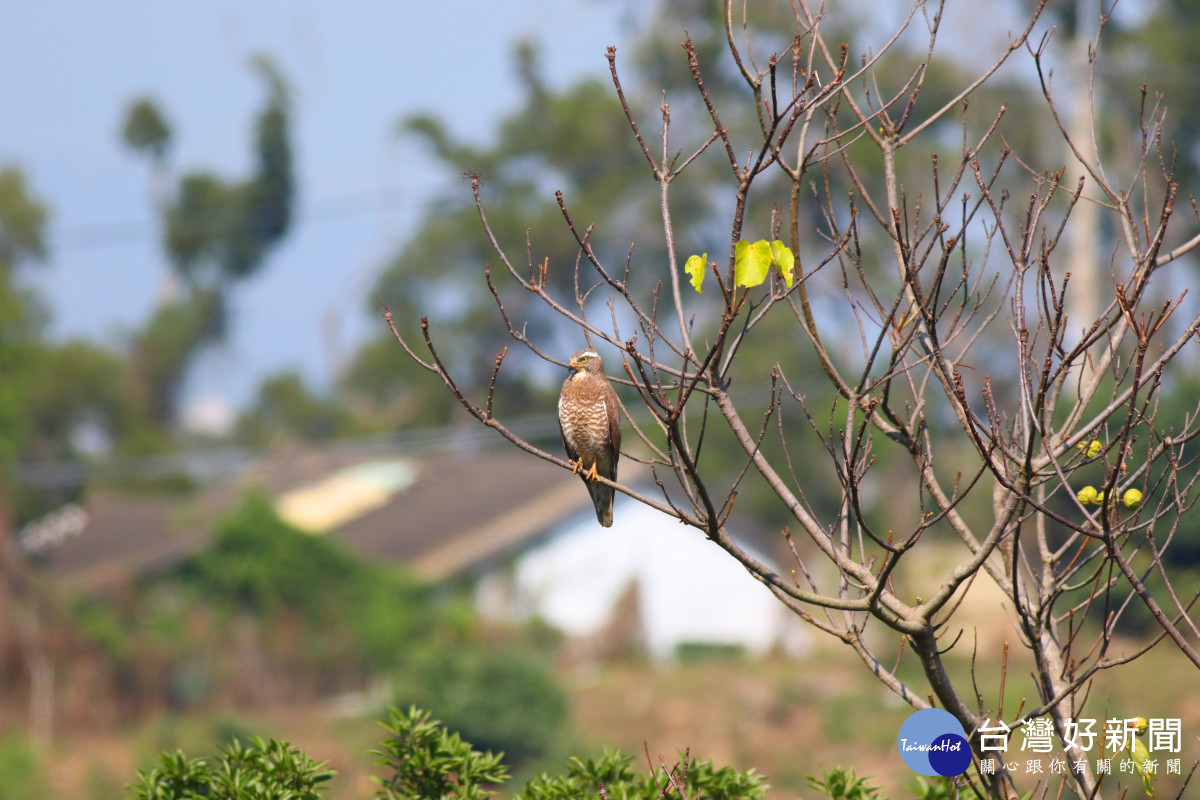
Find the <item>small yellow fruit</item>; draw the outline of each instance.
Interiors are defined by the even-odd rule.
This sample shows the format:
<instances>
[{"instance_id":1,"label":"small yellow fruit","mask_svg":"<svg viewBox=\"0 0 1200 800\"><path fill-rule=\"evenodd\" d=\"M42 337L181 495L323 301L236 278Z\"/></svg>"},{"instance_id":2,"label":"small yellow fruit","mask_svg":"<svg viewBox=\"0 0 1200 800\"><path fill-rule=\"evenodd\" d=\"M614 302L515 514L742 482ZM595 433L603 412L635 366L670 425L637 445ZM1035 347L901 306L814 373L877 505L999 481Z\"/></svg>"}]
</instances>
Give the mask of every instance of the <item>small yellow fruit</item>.
<instances>
[{"instance_id":1,"label":"small yellow fruit","mask_svg":"<svg viewBox=\"0 0 1200 800\"><path fill-rule=\"evenodd\" d=\"M1093 440L1088 447L1087 452L1087 458L1094 458L1098 456L1103 448L1102 443L1098 440Z\"/></svg>"},{"instance_id":2,"label":"small yellow fruit","mask_svg":"<svg viewBox=\"0 0 1200 800\"><path fill-rule=\"evenodd\" d=\"M1130 489L1125 492L1123 499L1123 503L1127 508L1134 509L1140 506L1143 495L1138 489Z\"/></svg>"},{"instance_id":3,"label":"small yellow fruit","mask_svg":"<svg viewBox=\"0 0 1200 800\"><path fill-rule=\"evenodd\" d=\"M1081 489L1077 494L1077 498L1082 505L1087 506L1096 502L1097 492L1094 486L1089 485Z\"/></svg>"},{"instance_id":4,"label":"small yellow fruit","mask_svg":"<svg viewBox=\"0 0 1200 800\"><path fill-rule=\"evenodd\" d=\"M1098 491L1095 498L1093 502L1097 505L1100 506L1105 503L1105 493L1101 491Z\"/></svg>"}]
</instances>

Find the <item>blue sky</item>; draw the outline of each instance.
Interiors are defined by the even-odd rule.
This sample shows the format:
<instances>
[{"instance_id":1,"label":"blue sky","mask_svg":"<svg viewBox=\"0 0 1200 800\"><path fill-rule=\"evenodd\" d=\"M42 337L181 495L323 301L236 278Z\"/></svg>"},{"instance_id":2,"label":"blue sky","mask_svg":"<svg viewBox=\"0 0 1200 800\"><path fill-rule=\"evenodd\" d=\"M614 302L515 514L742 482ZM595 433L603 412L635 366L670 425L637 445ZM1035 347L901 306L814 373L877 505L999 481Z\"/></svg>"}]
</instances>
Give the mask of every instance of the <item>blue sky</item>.
<instances>
[{"instance_id":1,"label":"blue sky","mask_svg":"<svg viewBox=\"0 0 1200 800\"><path fill-rule=\"evenodd\" d=\"M0 4L4 44L0 51L0 164L21 164L35 193L51 208L48 263L33 270L33 280L49 307L55 338L80 337L115 344L151 313L167 270L150 204L148 167L123 149L117 134L130 99L147 94L157 99L175 128L175 170L203 168L234 176L249 170L252 117L263 99L261 84L247 64L258 51L271 55L291 82L295 100L293 133L299 177L299 213L291 235L235 297L233 330L229 343L204 359L190 384L188 398L212 411L222 401L245 402L265 373L298 366L315 387L327 386L339 360L379 324L363 307L373 276L414 227L425 197L461 179L424 168L420 150L392 135L398 118L417 111L434 111L459 135L484 140L496 118L519 101L510 52L517 37L539 41L550 82L561 86L585 74L606 74L605 46L624 43L630 5L619 0L466 0L462 2L321 3L304 0L213 1L191 4L130 0L107 3L50 2Z\"/></svg>"}]
</instances>

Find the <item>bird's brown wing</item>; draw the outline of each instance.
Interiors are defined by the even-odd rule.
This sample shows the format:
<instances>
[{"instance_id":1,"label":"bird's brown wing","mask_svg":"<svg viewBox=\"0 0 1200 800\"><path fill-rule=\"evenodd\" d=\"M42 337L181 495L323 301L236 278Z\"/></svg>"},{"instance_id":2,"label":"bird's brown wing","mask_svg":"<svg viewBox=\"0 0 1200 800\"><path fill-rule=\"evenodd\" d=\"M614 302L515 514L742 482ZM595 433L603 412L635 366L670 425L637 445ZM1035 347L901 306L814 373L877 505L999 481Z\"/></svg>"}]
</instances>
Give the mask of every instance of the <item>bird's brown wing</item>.
<instances>
[{"instance_id":1,"label":"bird's brown wing","mask_svg":"<svg viewBox=\"0 0 1200 800\"><path fill-rule=\"evenodd\" d=\"M611 467L606 477L615 482L617 478L617 470L621 449L621 433L620 404L611 385L605 380L605 400L609 429L609 438L612 450Z\"/></svg>"}]
</instances>

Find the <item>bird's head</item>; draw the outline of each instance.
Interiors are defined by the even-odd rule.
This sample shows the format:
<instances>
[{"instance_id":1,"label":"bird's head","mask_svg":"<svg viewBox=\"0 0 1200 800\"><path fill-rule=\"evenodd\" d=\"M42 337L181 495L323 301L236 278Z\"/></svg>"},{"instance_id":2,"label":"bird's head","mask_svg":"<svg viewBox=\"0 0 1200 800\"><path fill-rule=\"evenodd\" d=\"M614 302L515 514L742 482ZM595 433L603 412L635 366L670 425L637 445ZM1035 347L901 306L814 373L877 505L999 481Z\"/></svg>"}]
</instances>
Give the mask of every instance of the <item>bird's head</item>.
<instances>
[{"instance_id":1,"label":"bird's head","mask_svg":"<svg viewBox=\"0 0 1200 800\"><path fill-rule=\"evenodd\" d=\"M578 351L571 356L569 363L570 368L577 373L602 373L604 368L603 363L599 355L593 350L586 349Z\"/></svg>"}]
</instances>

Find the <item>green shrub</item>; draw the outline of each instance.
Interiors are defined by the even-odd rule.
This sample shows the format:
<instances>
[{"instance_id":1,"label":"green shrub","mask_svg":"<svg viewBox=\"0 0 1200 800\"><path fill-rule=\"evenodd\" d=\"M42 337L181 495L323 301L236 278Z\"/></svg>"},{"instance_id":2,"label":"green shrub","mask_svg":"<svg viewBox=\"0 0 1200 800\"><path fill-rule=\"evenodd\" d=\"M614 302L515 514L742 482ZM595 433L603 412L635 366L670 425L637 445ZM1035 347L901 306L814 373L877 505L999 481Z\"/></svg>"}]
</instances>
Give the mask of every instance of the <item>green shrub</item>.
<instances>
[{"instance_id":1,"label":"green shrub","mask_svg":"<svg viewBox=\"0 0 1200 800\"><path fill-rule=\"evenodd\" d=\"M871 785L869 778L856 776L855 771L836 767L832 772L826 773L823 769L821 780L809 775L807 780L812 787L832 800L882 800L879 794L880 788Z\"/></svg>"},{"instance_id":2,"label":"green shrub","mask_svg":"<svg viewBox=\"0 0 1200 800\"><path fill-rule=\"evenodd\" d=\"M259 492L250 492L236 510L222 520L211 543L179 568L176 577L206 597L251 613L270 614L285 610L300 611L308 620L327 617L331 590L335 600L361 599L389 584L392 591L419 594L415 583L403 581L399 576L363 561L330 537L306 533L284 522L276 513L270 498Z\"/></svg>"},{"instance_id":3,"label":"green shrub","mask_svg":"<svg viewBox=\"0 0 1200 800\"><path fill-rule=\"evenodd\" d=\"M504 754L510 763L525 763L546 753L562 733L568 710L567 697L538 655L510 648L491 649L479 644L460 643L449 647L430 648L416 656L397 679L395 696L399 705L416 705L433 710L446 725L479 747Z\"/></svg>"},{"instance_id":4,"label":"green shrub","mask_svg":"<svg viewBox=\"0 0 1200 800\"><path fill-rule=\"evenodd\" d=\"M633 768L634 759L616 750L608 750L598 759L572 759L565 775L553 777L543 774L531 780L514 800L561 800L606 797L610 800L656 800L680 797L679 786L684 789L687 797L709 800L762 800L768 787L763 777L750 770L740 772L730 767L716 767L709 761L693 760L685 753L670 770L670 774L660 767L654 774L641 773ZM673 791L663 791L669 783L674 787Z\"/></svg>"},{"instance_id":5,"label":"green shrub","mask_svg":"<svg viewBox=\"0 0 1200 800\"><path fill-rule=\"evenodd\" d=\"M144 710L163 706L190 707L218 698L266 696L262 690L284 687L289 699L359 689L374 677L396 669L435 636L460 624L423 584L388 566L367 562L340 545L333 537L309 535L288 525L277 516L268 497L253 492L218 527L207 546L171 570L135 584L128 593L81 600L71 608L79 629L106 663L113 684L105 696L123 709ZM246 657L256 658L262 669L244 670Z\"/></svg>"},{"instance_id":6,"label":"green shrub","mask_svg":"<svg viewBox=\"0 0 1200 800\"><path fill-rule=\"evenodd\" d=\"M383 743L381 750L372 752L380 757L378 763L388 768L391 774L378 780L382 788L376 796L392 800L423 798L453 798L457 800L481 800L494 794L488 787L497 785L507 780L508 774L498 755L476 751L456 733L447 730L425 712L413 707L405 713L394 708L389 711L389 719L380 723L390 735Z\"/></svg>"},{"instance_id":7,"label":"green shrub","mask_svg":"<svg viewBox=\"0 0 1200 800\"><path fill-rule=\"evenodd\" d=\"M304 533L280 520L267 497L253 492L221 523L210 544L171 571L138 585L134 593L78 603L73 609L80 628L113 670L114 700L127 708L190 707L218 698L254 697L265 688L283 687L294 696L314 696L359 689L381 675L401 674L399 698L433 708L474 740L521 760L542 754L558 732L566 712L566 698L536 657L511 649L497 654L483 649L473 608L454 594L439 595L393 568L363 560L331 538ZM547 658L554 644L545 631L533 630L521 642ZM247 654L262 668L243 670Z\"/></svg>"},{"instance_id":8,"label":"green shrub","mask_svg":"<svg viewBox=\"0 0 1200 800\"><path fill-rule=\"evenodd\" d=\"M437 614L425 588L396 571L364 561L327 536L309 534L292 527L277 516L269 498L253 492L220 525L212 544L180 566L168 580L178 581L202 601L228 613L241 613L262 619L295 614L304 621L310 653L327 655L333 662L360 661L371 671L393 666L412 645L411 639L435 627Z\"/></svg>"},{"instance_id":9,"label":"green shrub","mask_svg":"<svg viewBox=\"0 0 1200 800\"><path fill-rule=\"evenodd\" d=\"M317 800L323 784L333 777L334 771L311 759L302 751L283 742L254 737L247 744L236 741L222 747L211 765L203 758L189 758L179 751L160 756L160 766L137 774L138 781L131 787L137 800L190 800L194 798L209 798L225 800Z\"/></svg>"}]
</instances>

